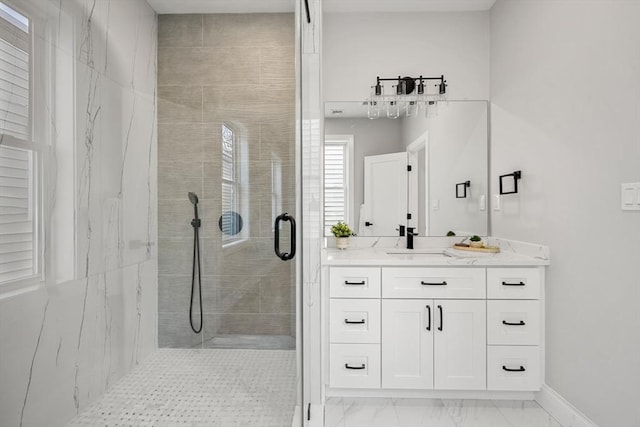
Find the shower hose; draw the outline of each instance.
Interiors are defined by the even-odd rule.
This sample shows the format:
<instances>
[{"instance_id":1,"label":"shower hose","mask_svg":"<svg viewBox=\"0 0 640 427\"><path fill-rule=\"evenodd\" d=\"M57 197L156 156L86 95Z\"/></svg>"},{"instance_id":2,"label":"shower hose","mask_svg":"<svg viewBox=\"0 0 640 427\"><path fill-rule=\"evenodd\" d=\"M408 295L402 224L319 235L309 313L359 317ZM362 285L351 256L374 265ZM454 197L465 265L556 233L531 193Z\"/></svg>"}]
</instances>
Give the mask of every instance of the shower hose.
<instances>
[{"instance_id":1,"label":"shower hose","mask_svg":"<svg viewBox=\"0 0 640 427\"><path fill-rule=\"evenodd\" d=\"M201 222L197 215L197 206L195 209L195 217L191 222L194 232L193 259L190 303L189 316L190 324L193 332L197 334L201 332L203 325L202 291L200 264L199 232ZM195 328L193 320L194 292L196 284L196 270L197 272L198 295L199 299L199 309L200 319L199 328ZM195 208L196 203L194 203Z\"/></svg>"}]
</instances>

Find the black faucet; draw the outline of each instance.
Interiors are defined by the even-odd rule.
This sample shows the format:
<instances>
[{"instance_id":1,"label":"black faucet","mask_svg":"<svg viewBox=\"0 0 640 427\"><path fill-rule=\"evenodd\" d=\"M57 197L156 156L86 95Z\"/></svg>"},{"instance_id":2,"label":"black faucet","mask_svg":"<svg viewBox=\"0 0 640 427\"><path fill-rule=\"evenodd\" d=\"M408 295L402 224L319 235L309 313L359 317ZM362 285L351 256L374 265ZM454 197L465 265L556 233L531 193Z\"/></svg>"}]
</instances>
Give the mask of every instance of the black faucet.
<instances>
[{"instance_id":1,"label":"black faucet","mask_svg":"<svg viewBox=\"0 0 640 427\"><path fill-rule=\"evenodd\" d=\"M416 227L408 227L406 228L407 232L407 249L414 249L413 244L413 237L419 234L414 232L415 228Z\"/></svg>"}]
</instances>

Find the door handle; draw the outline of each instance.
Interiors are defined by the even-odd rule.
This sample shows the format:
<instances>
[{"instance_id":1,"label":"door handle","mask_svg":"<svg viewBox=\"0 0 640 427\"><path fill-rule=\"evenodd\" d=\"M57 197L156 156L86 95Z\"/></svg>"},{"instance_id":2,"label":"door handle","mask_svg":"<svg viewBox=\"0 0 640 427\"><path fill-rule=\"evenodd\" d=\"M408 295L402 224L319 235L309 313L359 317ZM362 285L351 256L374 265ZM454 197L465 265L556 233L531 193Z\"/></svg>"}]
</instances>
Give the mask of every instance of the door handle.
<instances>
[{"instance_id":1,"label":"door handle","mask_svg":"<svg viewBox=\"0 0 640 427\"><path fill-rule=\"evenodd\" d=\"M290 260L295 256L296 252L296 226L295 219L287 213L284 213L276 217L274 227L275 231L274 240L274 250L276 254L281 260L285 261ZM289 222L291 231L290 236L291 241L290 244L290 253L282 253L280 250L280 223L281 221Z\"/></svg>"},{"instance_id":2,"label":"door handle","mask_svg":"<svg viewBox=\"0 0 640 427\"><path fill-rule=\"evenodd\" d=\"M439 313L440 322L440 326L438 328L439 331L442 331L443 329L443 313L442 306L440 305L438 305Z\"/></svg>"},{"instance_id":3,"label":"door handle","mask_svg":"<svg viewBox=\"0 0 640 427\"><path fill-rule=\"evenodd\" d=\"M430 305L426 305L427 312L427 316L428 322L426 328L427 331L430 331L431 329L431 310Z\"/></svg>"},{"instance_id":4,"label":"door handle","mask_svg":"<svg viewBox=\"0 0 640 427\"><path fill-rule=\"evenodd\" d=\"M365 224L366 227L374 226L372 225L374 224L368 221L366 221Z\"/></svg>"}]
</instances>

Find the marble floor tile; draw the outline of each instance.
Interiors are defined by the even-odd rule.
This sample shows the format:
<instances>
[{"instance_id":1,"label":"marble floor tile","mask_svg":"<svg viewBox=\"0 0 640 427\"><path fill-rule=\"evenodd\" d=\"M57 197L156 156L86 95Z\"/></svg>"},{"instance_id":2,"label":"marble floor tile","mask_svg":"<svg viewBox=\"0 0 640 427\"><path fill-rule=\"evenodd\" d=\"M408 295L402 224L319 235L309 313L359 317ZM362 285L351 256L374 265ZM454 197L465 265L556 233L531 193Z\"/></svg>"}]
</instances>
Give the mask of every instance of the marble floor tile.
<instances>
[{"instance_id":1,"label":"marble floor tile","mask_svg":"<svg viewBox=\"0 0 640 427\"><path fill-rule=\"evenodd\" d=\"M448 413L455 423L456 427L513 427L507 420L493 403L491 400L471 400L443 399L443 403L447 409Z\"/></svg>"},{"instance_id":2,"label":"marble floor tile","mask_svg":"<svg viewBox=\"0 0 640 427\"><path fill-rule=\"evenodd\" d=\"M395 399L394 404L400 423L400 427L417 426L421 426L455 427L456 425L449 415L447 409L444 405L441 399Z\"/></svg>"},{"instance_id":3,"label":"marble floor tile","mask_svg":"<svg viewBox=\"0 0 640 427\"><path fill-rule=\"evenodd\" d=\"M493 403L511 424L516 427L561 427L561 424L555 420L552 416L543 409L534 401L522 401L500 400L494 400Z\"/></svg>"},{"instance_id":4,"label":"marble floor tile","mask_svg":"<svg viewBox=\"0 0 640 427\"><path fill-rule=\"evenodd\" d=\"M324 409L324 427L345 427L345 414L344 410L343 399L338 397L328 397Z\"/></svg>"}]
</instances>

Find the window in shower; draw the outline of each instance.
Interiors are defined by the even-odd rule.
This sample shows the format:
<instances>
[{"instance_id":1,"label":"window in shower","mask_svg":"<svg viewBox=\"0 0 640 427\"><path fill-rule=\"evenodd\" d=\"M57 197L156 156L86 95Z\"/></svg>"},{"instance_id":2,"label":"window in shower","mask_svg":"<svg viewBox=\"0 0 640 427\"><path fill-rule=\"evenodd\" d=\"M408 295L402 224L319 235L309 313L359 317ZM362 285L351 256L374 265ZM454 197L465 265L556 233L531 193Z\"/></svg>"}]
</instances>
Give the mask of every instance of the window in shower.
<instances>
[{"instance_id":1,"label":"window in shower","mask_svg":"<svg viewBox=\"0 0 640 427\"><path fill-rule=\"evenodd\" d=\"M245 208L244 197L243 184L246 173L242 159L243 153L240 133L230 124L224 123L221 128L222 154L222 212L219 225L222 232L222 245L227 246L245 240L248 235Z\"/></svg>"},{"instance_id":2,"label":"window in shower","mask_svg":"<svg viewBox=\"0 0 640 427\"><path fill-rule=\"evenodd\" d=\"M0 1L0 284L7 285L11 283L20 284L37 279L41 270L39 232L40 234L39 195L38 177L41 171L39 155L41 147L34 137L32 107L33 91L32 70L32 31L30 19L24 14Z\"/></svg>"}]
</instances>

